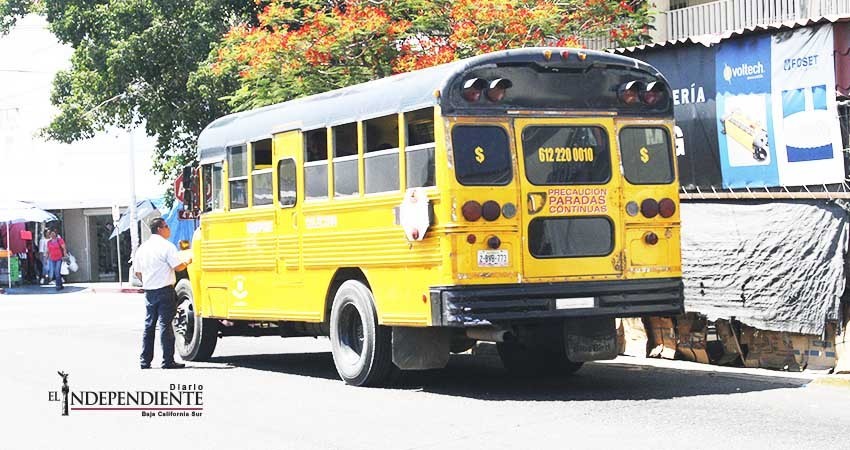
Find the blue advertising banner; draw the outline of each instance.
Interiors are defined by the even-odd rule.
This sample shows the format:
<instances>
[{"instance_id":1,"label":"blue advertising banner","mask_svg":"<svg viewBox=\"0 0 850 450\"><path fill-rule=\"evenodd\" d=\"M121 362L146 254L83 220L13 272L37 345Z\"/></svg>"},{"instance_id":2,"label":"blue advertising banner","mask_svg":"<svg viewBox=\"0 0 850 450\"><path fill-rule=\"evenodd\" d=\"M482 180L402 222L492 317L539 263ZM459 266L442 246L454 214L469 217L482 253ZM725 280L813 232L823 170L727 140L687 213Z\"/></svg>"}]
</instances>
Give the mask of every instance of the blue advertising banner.
<instances>
[{"instance_id":1,"label":"blue advertising banner","mask_svg":"<svg viewBox=\"0 0 850 450\"><path fill-rule=\"evenodd\" d=\"M840 53L850 35L850 28L844 24L824 24L790 30L728 38L712 46L695 45L643 49L629 54L653 65L666 77L672 89L676 127L676 152L681 186L688 190L730 189L826 185L843 183L846 171L836 93L850 76L850 69L842 67Z\"/></svg>"},{"instance_id":2,"label":"blue advertising banner","mask_svg":"<svg viewBox=\"0 0 850 450\"><path fill-rule=\"evenodd\" d=\"M722 184L720 161L717 150L718 138L715 98L715 47L693 46L651 51L636 56L652 65L664 75L672 89L676 127L676 151L680 183L686 189L692 190L698 188L707 190L713 187L720 188Z\"/></svg>"},{"instance_id":3,"label":"blue advertising banner","mask_svg":"<svg viewBox=\"0 0 850 450\"><path fill-rule=\"evenodd\" d=\"M718 123L718 148L724 188L735 188L776 186L780 185L777 157L774 140L771 87L771 38L768 34L747 38L725 41L719 45L715 65L717 98L716 105L716 116Z\"/></svg>"}]
</instances>

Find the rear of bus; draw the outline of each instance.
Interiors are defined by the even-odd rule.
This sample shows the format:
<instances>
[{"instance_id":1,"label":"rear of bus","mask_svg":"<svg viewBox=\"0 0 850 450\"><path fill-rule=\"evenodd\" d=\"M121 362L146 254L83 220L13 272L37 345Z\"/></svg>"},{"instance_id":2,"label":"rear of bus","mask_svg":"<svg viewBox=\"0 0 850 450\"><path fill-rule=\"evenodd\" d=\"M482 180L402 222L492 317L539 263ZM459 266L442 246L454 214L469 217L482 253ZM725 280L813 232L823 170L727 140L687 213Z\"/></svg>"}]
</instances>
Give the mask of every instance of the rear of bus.
<instances>
[{"instance_id":1,"label":"rear of bus","mask_svg":"<svg viewBox=\"0 0 850 450\"><path fill-rule=\"evenodd\" d=\"M652 67L628 58L594 52L557 49L530 49L501 53L498 58L474 64L448 82L442 94L441 108L444 116L449 170L453 172L445 208L452 251L452 283L431 288L432 325L461 328L467 337L499 342L499 351L506 366L533 370L536 363L560 355L574 367L585 361L616 357L614 318L681 314L683 310L678 189L673 148L672 102L665 80Z\"/></svg>"}]
</instances>

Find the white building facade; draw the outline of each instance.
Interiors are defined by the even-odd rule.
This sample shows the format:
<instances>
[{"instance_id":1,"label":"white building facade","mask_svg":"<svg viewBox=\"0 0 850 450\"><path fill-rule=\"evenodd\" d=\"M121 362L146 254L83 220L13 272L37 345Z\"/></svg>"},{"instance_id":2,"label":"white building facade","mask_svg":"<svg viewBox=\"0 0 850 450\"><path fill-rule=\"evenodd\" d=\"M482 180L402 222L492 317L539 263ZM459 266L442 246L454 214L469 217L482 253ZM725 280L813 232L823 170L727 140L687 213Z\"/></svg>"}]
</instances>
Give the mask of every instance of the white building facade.
<instances>
[{"instance_id":1,"label":"white building facade","mask_svg":"<svg viewBox=\"0 0 850 450\"><path fill-rule=\"evenodd\" d=\"M65 144L47 140L40 135L40 130L48 125L57 112L49 100L53 80L57 71L69 68L72 49L59 43L47 28L47 22L40 16L26 16L8 34L0 38L0 173L0 195L11 199L30 202L61 217L61 225L69 250L77 257L80 270L71 276L71 281L117 281L117 260L115 239L108 240L112 225L112 205L119 205L124 210L129 203L133 188L137 199L160 198L165 190L151 170L154 142L141 128L130 133L117 129L80 142ZM130 171L132 153L135 171ZM128 252L123 252L122 259L126 261Z\"/></svg>"}]
</instances>

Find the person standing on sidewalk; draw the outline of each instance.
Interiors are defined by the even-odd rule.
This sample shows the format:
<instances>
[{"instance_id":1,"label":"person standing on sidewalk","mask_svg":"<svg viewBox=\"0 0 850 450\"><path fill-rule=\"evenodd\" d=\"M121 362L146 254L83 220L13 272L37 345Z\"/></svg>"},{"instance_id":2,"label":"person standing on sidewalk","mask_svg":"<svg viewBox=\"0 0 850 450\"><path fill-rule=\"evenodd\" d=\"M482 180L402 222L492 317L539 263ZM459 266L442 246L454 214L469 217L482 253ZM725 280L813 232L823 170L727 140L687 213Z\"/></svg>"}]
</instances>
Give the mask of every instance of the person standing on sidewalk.
<instances>
[{"instance_id":1,"label":"person standing on sidewalk","mask_svg":"<svg viewBox=\"0 0 850 450\"><path fill-rule=\"evenodd\" d=\"M40 275L40 284L46 284L50 278L50 268L48 250L48 244L50 237L50 229L45 228L38 244L38 254L42 267Z\"/></svg>"},{"instance_id":2,"label":"person standing on sidewalk","mask_svg":"<svg viewBox=\"0 0 850 450\"><path fill-rule=\"evenodd\" d=\"M175 337L171 324L176 312L176 294L174 288L176 281L175 271L182 271L191 261L181 262L176 247L169 241L170 229L163 218L155 218L150 225L151 237L138 248L135 257L136 276L142 281L146 302L146 315L143 336L143 346L140 358L141 370L150 368L154 350L155 330L154 326L158 322L162 350L162 369L178 369L186 366L174 361Z\"/></svg>"},{"instance_id":3,"label":"person standing on sidewalk","mask_svg":"<svg viewBox=\"0 0 850 450\"><path fill-rule=\"evenodd\" d=\"M54 278L56 290L59 291L64 289L61 268L62 263L67 254L66 244L62 237L57 234L55 230L50 230L50 238L47 244L48 255L49 259L49 275Z\"/></svg>"}]
</instances>

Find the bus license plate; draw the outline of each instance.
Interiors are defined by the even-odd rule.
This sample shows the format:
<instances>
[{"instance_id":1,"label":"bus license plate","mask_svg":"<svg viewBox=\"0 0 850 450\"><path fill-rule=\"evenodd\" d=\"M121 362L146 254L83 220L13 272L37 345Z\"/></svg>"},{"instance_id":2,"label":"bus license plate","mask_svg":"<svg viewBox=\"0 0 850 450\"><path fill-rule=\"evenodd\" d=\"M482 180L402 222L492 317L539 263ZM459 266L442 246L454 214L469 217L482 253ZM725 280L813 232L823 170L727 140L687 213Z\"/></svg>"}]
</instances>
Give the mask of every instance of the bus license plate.
<instances>
[{"instance_id":1,"label":"bus license plate","mask_svg":"<svg viewBox=\"0 0 850 450\"><path fill-rule=\"evenodd\" d=\"M595 306L595 297L581 297L579 298L560 298L556 299L556 309L569 309L592 308Z\"/></svg>"},{"instance_id":2,"label":"bus license plate","mask_svg":"<svg viewBox=\"0 0 850 450\"><path fill-rule=\"evenodd\" d=\"M478 250L478 267L508 267L508 250Z\"/></svg>"}]
</instances>

